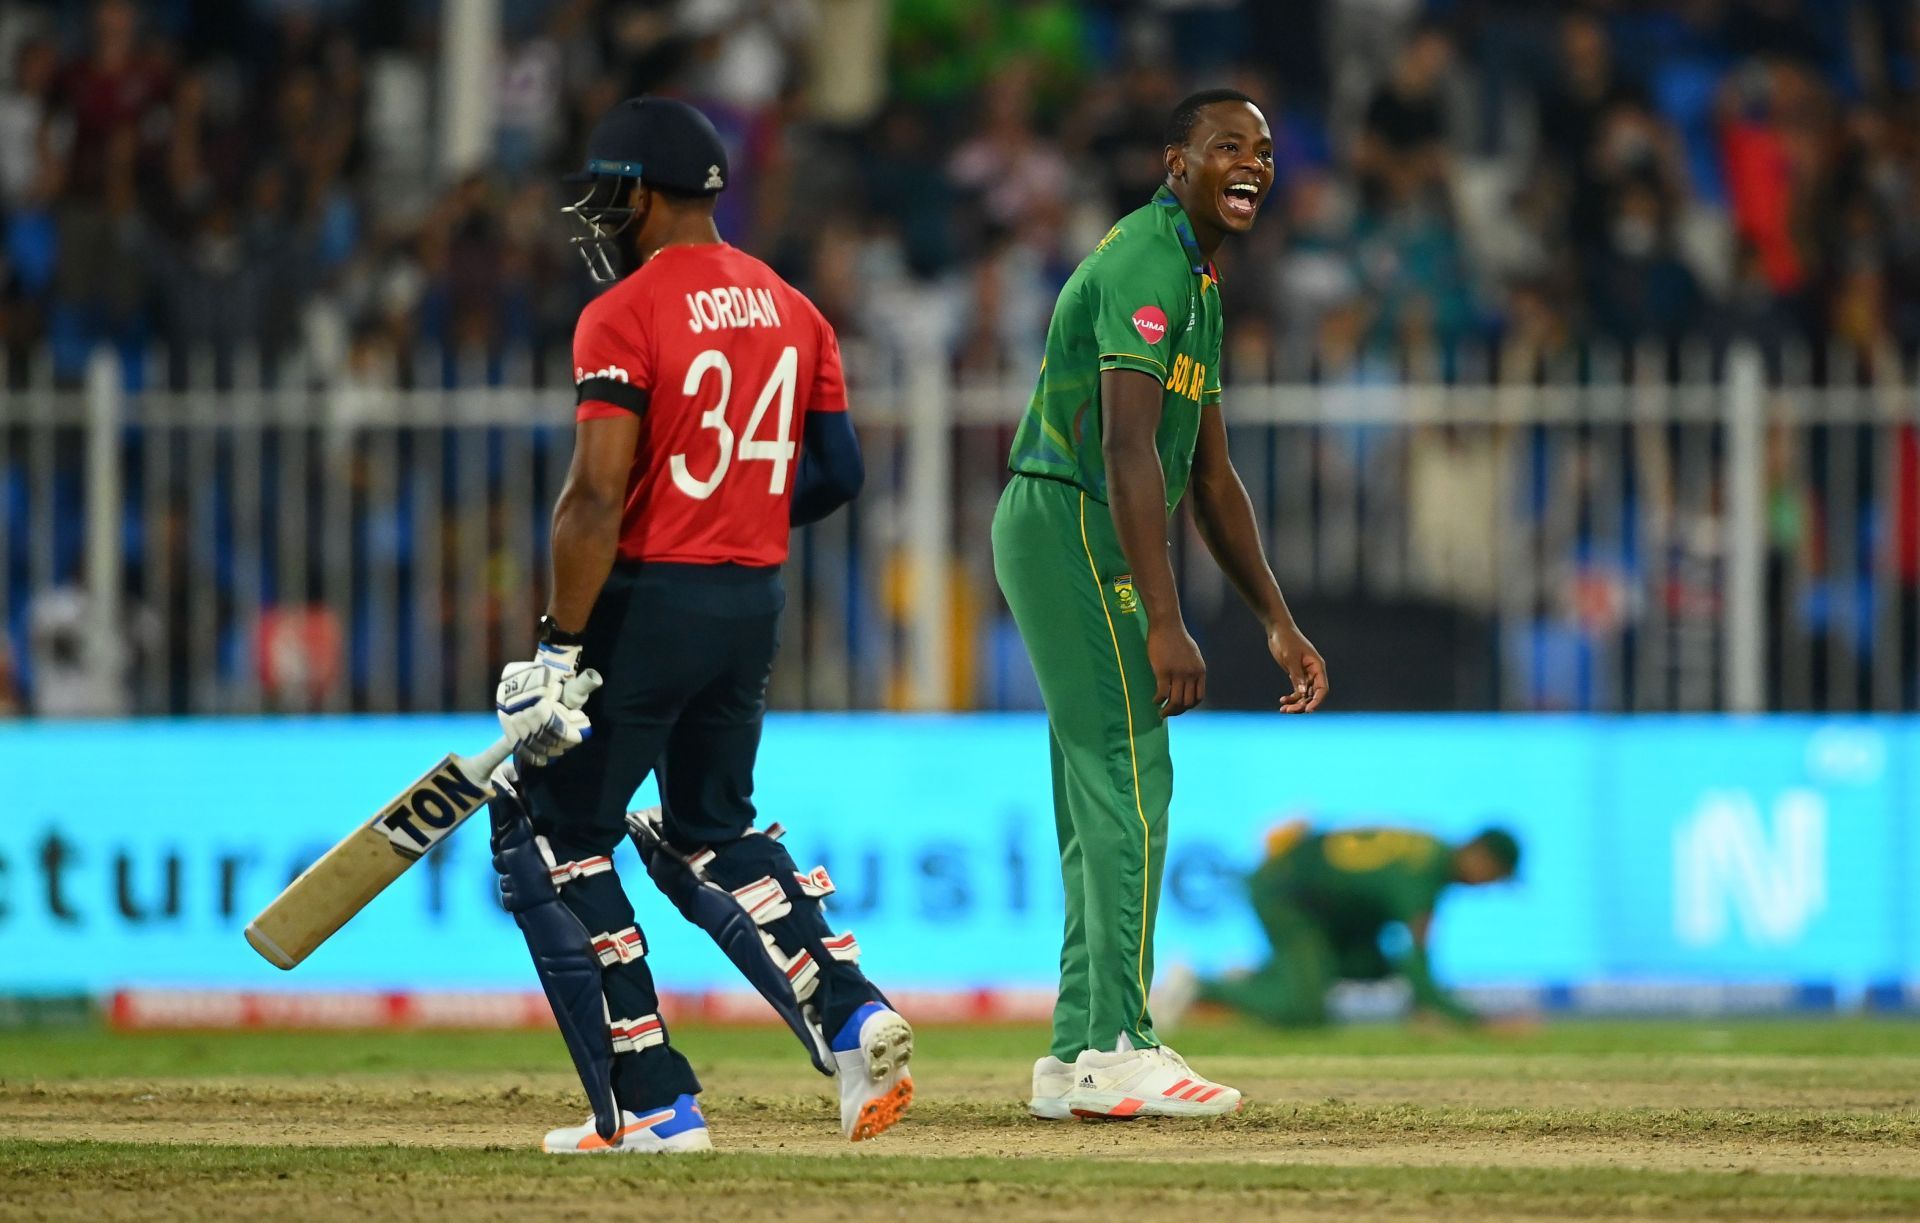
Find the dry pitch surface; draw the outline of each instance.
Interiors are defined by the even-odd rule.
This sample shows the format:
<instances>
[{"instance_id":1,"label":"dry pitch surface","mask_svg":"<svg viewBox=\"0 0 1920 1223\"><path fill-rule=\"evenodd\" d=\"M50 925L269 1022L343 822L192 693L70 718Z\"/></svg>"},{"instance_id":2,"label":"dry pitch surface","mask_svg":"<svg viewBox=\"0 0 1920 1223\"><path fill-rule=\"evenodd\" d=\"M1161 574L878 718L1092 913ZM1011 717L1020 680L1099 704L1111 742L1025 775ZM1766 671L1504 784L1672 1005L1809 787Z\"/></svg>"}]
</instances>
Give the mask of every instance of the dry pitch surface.
<instances>
[{"instance_id":1,"label":"dry pitch surface","mask_svg":"<svg viewBox=\"0 0 1920 1223\"><path fill-rule=\"evenodd\" d=\"M532 1148L542 1130L585 1115L556 1037L539 1034L111 1035L96 1032L0 1033L0 1217L46 1219L569 1219L707 1220L1281 1218L1920 1218L1920 1024L1844 1020L1814 1023L1568 1025L1506 1040L1367 1028L1301 1038L1234 1026L1197 1026L1176 1043L1204 1071L1243 1087L1252 1103L1226 1122L1038 1123L1019 1106L1042 1034L1025 1028L923 1030L915 1065L920 1101L901 1127L858 1148L840 1142L828 1088L781 1031L678 1029L708 1088L704 1101L720 1154L672 1159L543 1157Z\"/></svg>"}]
</instances>

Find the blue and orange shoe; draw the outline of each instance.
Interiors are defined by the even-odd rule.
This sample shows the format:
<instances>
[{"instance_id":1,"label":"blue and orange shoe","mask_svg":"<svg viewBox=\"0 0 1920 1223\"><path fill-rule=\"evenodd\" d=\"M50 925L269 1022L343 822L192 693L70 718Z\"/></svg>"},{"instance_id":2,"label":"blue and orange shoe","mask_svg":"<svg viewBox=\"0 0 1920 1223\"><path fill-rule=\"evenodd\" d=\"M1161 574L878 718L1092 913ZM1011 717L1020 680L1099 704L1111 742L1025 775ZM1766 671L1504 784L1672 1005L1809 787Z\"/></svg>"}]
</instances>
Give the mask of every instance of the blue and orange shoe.
<instances>
[{"instance_id":1,"label":"blue and orange shoe","mask_svg":"<svg viewBox=\"0 0 1920 1223\"><path fill-rule=\"evenodd\" d=\"M913 1086L908 1066L913 1050L913 1033L905 1019L879 1002L869 1002L854 1012L829 1044L834 1057L839 1087L843 1133L854 1143L872 1138L896 1124L913 1101Z\"/></svg>"},{"instance_id":2,"label":"blue and orange shoe","mask_svg":"<svg viewBox=\"0 0 1920 1223\"><path fill-rule=\"evenodd\" d=\"M620 1127L611 1143L601 1138L590 1116L584 1125L553 1130L544 1138L543 1151L552 1154L586 1154L603 1153L668 1154L711 1151L712 1145L704 1117L694 1096L683 1094L669 1107L638 1114L623 1110Z\"/></svg>"}]
</instances>

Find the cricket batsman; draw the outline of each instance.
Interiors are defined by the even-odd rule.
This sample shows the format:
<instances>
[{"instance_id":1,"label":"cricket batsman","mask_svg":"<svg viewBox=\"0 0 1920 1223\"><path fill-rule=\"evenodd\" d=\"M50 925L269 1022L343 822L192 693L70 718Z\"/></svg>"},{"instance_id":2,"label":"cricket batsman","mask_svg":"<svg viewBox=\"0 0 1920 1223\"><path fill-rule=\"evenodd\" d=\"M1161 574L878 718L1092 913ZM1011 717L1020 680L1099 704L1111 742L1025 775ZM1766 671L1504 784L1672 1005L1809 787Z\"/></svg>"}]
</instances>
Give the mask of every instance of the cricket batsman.
<instances>
[{"instance_id":1,"label":"cricket batsman","mask_svg":"<svg viewBox=\"0 0 1920 1223\"><path fill-rule=\"evenodd\" d=\"M516 917L594 1111L586 1124L548 1133L545 1151L662 1153L711 1149L696 1076L661 1019L644 936L612 865L617 842L631 837L651 878L686 918L706 930L802 1040L818 1070L838 1078L843 1132L857 1142L889 1128L911 1101L912 1030L860 970L854 936L831 931L821 909L834 886L824 870L799 871L773 827L756 828L752 776L784 599L780 573L792 526L820 519L856 496L864 477L835 336L816 308L763 263L723 242L714 223L715 198L728 184L728 158L714 127L697 109L675 100L647 96L620 102L591 132L580 199L564 212L583 229L574 240L595 279L614 283L584 310L575 332L576 446L552 521L553 591L533 659L505 667L496 697L500 723L521 750L494 778L493 845L503 900ZM577 715L561 700L565 681L589 665L605 678ZM628 803L651 771L660 783L661 807L629 814Z\"/></svg>"},{"instance_id":2,"label":"cricket batsman","mask_svg":"<svg viewBox=\"0 0 1920 1223\"><path fill-rule=\"evenodd\" d=\"M1269 855L1248 881L1252 905L1274 951L1271 961L1253 972L1217 980L1197 981L1186 975L1168 981L1162 1006L1171 1025L1193 1000L1215 1003L1278 1026L1317 1027L1328 1022L1327 998L1330 987L1339 980L1377 981L1398 974L1410 984L1414 1010L1467 1026L1481 1019L1434 980L1427 951L1433 915L1441 895L1453 885L1477 886L1505 881L1517 872L1521 848L1511 832L1491 826L1456 847L1419 831L1383 827L1312 833L1302 821L1282 826L1269 839ZM1382 931L1395 923L1405 926L1411 943L1397 959L1390 959L1381 946Z\"/></svg>"},{"instance_id":3,"label":"cricket batsman","mask_svg":"<svg viewBox=\"0 0 1920 1223\"><path fill-rule=\"evenodd\" d=\"M1295 624L1263 552L1250 501L1230 461L1220 399L1221 305L1213 257L1226 235L1248 233L1274 178L1272 135L1260 110L1245 93L1215 89L1188 97L1173 112L1165 138L1165 183L1149 203L1121 219L1068 279L1052 313L1037 389L1017 431L992 531L996 575L1032 660L1048 716L1054 810L1065 886L1066 916L1051 1052L1034 1064L1030 1112L1043 1119L1223 1115L1240 1107L1241 1093L1199 1076L1156 1036L1147 998L1154 974L1153 938L1173 784L1167 722L1205 698L1205 664L1183 621L1169 555L1168 522L1190 487L1195 522L1212 555L1262 623L1271 655L1291 681L1280 711L1301 714L1318 709L1329 690L1325 662Z\"/></svg>"}]
</instances>

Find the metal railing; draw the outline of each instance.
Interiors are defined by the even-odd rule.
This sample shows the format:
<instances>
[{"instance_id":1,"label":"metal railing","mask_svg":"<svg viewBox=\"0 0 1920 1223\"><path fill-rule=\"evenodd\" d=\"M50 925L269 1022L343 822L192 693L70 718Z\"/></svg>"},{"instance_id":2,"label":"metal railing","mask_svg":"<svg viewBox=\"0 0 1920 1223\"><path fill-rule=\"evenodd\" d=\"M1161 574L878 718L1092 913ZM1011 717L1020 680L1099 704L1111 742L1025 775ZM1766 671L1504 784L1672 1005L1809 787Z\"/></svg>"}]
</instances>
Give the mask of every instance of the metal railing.
<instances>
[{"instance_id":1,"label":"metal railing","mask_svg":"<svg viewBox=\"0 0 1920 1223\"><path fill-rule=\"evenodd\" d=\"M1411 379L1329 376L1227 389L1232 447L1284 587L1358 706L1589 710L1910 709L1920 706L1920 403L1904 364L1825 359L1817 386L1806 361L1739 351L1668 361L1592 356L1577 371L1502 379L1484 371ZM215 376L205 364L128 391L105 357L77 390L37 381L0 397L0 600L17 669L39 712L219 712L481 708L499 662L524 650L547 583L546 519L571 453L570 392L523 361L506 385L409 391L270 385L244 360ZM849 357L870 484L857 505L796 536L775 704L792 708L1029 708L1038 700L993 579L987 532L1029 378L957 385L940 359L859 360ZM1174 545L1188 618L1223 625L1206 645L1222 675L1249 662L1228 589L1183 518Z\"/></svg>"}]
</instances>

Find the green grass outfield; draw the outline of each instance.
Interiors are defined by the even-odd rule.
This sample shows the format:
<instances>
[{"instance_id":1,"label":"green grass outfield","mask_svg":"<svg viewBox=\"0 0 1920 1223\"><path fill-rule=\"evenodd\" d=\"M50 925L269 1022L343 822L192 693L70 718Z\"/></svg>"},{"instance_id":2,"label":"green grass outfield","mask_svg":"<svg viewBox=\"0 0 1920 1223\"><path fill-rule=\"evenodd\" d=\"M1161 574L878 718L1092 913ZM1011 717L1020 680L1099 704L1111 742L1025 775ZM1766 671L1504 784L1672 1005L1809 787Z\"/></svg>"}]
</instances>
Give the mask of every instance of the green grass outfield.
<instances>
[{"instance_id":1,"label":"green grass outfield","mask_svg":"<svg viewBox=\"0 0 1920 1223\"><path fill-rule=\"evenodd\" d=\"M719 1155L671 1160L543 1157L532 1149L542 1129L585 1115L556 1037L539 1033L111 1034L92 1029L0 1032L0 1218L512 1218L1059 1219L1197 1211L1249 1218L1920 1218L1920 1022L1839 1019L1680 1023L1567 1023L1509 1039L1372 1026L1288 1036L1235 1025L1195 1026L1174 1043L1203 1071L1246 1089L1250 1106L1224 1122L1036 1123L1019 1106L1044 1034L1029 1027L926 1028L914 1063L921 1097L907 1123L858 1148L839 1142L829 1090L781 1029L675 1029L702 1077Z\"/></svg>"}]
</instances>

